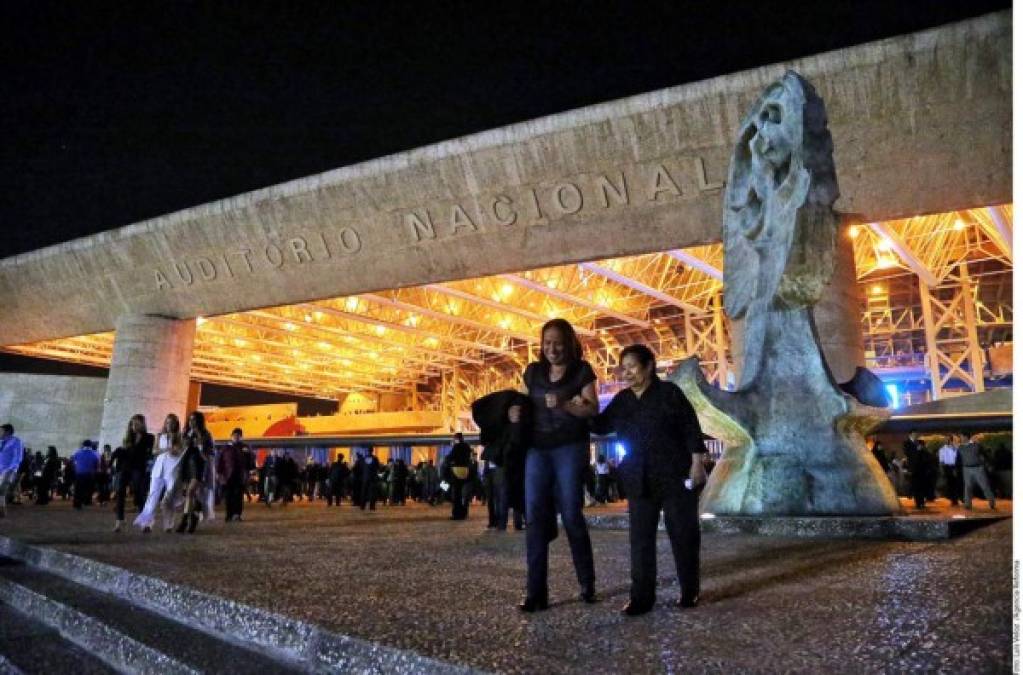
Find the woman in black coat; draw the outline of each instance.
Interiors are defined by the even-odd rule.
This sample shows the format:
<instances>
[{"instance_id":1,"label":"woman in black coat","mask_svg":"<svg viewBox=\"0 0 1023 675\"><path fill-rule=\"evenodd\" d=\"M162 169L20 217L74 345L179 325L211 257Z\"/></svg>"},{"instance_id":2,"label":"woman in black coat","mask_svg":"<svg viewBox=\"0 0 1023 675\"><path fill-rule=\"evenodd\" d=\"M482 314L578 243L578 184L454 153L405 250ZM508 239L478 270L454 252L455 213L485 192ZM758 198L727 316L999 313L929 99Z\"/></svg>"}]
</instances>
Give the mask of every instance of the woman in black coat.
<instances>
[{"instance_id":1,"label":"woman in black coat","mask_svg":"<svg viewBox=\"0 0 1023 675\"><path fill-rule=\"evenodd\" d=\"M674 554L681 593L677 604L682 607L696 606L699 592L699 547L698 492L707 479L702 459L705 450L702 433L694 409L678 387L656 377L654 354L646 346L635 344L623 349L620 362L627 388L619 392L594 422L595 432L602 434L615 432L627 451L619 469L629 506L631 566L630 602L621 611L633 617L648 612L654 605L656 581L656 534L661 510Z\"/></svg>"},{"instance_id":2,"label":"woman in black coat","mask_svg":"<svg viewBox=\"0 0 1023 675\"><path fill-rule=\"evenodd\" d=\"M145 417L141 414L135 414L130 418L122 444L113 454L113 471L116 476L115 510L116 518L114 532L121 531L124 523L126 495L129 488L131 489L136 510L141 513L147 496L147 467L152 458L155 439L147 430Z\"/></svg>"},{"instance_id":3,"label":"woman in black coat","mask_svg":"<svg viewBox=\"0 0 1023 675\"><path fill-rule=\"evenodd\" d=\"M36 504L43 505L48 504L51 499L51 494L60 470L60 462L55 446L49 446L48 451L41 470L41 473L37 479L36 497Z\"/></svg>"}]
</instances>

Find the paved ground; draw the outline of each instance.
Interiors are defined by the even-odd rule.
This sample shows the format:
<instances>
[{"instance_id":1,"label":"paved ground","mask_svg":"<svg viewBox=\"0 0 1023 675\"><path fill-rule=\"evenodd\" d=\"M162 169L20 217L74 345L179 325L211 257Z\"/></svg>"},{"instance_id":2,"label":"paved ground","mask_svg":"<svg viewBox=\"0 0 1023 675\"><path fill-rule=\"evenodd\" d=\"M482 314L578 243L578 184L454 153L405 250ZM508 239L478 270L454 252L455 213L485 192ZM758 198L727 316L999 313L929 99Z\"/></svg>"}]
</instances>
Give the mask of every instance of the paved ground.
<instances>
[{"instance_id":1,"label":"paved ground","mask_svg":"<svg viewBox=\"0 0 1023 675\"><path fill-rule=\"evenodd\" d=\"M592 607L578 602L567 545L562 537L552 546L552 610L529 617L514 610L524 582L524 538L521 533L486 533L479 506L467 522L450 522L444 509L423 507L383 508L372 514L321 506L247 507L245 523L202 527L197 535L112 533L110 512L94 507L78 514L61 502L45 507L11 507L0 532L35 545L50 546L317 623L326 628L480 668L505 672L823 672L1008 672L1011 667L1011 520L1002 521L956 540L936 543L801 540L705 535L703 549L704 602L698 609L679 611L669 605L677 594L667 539L660 537L661 604L648 616L628 620L617 612L629 593L627 532L593 531L600 602Z\"/></svg>"}]
</instances>

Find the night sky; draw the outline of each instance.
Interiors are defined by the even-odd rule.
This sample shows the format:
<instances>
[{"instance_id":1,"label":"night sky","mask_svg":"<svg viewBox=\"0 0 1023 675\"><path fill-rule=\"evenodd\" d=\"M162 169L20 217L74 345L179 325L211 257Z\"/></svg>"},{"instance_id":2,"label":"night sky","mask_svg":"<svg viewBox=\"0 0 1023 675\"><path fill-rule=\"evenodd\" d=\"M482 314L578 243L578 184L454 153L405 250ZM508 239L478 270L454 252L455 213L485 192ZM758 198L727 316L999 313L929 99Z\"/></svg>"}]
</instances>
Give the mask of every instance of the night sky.
<instances>
[{"instance_id":1,"label":"night sky","mask_svg":"<svg viewBox=\"0 0 1023 675\"><path fill-rule=\"evenodd\" d=\"M604 9L604 3L302 2L33 2L24 0L3 3L0 36L3 141L0 145L0 216L8 255L127 224L208 201L462 135L617 98L930 27L1010 6L1009 1L883 1L793 3L771 2L630 2Z\"/></svg>"}]
</instances>

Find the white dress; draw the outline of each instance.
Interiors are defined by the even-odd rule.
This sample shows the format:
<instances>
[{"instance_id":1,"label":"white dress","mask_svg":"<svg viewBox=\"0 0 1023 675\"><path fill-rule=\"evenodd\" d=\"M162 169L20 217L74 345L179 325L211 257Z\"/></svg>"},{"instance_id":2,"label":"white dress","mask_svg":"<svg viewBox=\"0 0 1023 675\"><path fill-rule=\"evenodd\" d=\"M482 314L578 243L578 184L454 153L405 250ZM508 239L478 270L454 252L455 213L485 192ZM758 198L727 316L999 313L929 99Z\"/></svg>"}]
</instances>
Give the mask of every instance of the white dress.
<instances>
[{"instance_id":1,"label":"white dress","mask_svg":"<svg viewBox=\"0 0 1023 675\"><path fill-rule=\"evenodd\" d=\"M172 455L168 450L170 446L170 439L166 436L161 434L157 442L158 448L161 452L157 456L151 472L151 479L148 496L144 509L134 521L134 525L141 527L152 527L155 521L157 507L162 505L164 529L170 529L173 525L174 518L183 506L183 497L174 490L177 479L177 470L182 454ZM169 492L168 496L171 501L162 500L165 490Z\"/></svg>"},{"instance_id":2,"label":"white dress","mask_svg":"<svg viewBox=\"0 0 1023 675\"><path fill-rule=\"evenodd\" d=\"M212 522L216 519L214 510L216 493L216 474L215 453L211 453L206 460L203 482L203 495L202 499L203 513L203 520L206 522Z\"/></svg>"}]
</instances>

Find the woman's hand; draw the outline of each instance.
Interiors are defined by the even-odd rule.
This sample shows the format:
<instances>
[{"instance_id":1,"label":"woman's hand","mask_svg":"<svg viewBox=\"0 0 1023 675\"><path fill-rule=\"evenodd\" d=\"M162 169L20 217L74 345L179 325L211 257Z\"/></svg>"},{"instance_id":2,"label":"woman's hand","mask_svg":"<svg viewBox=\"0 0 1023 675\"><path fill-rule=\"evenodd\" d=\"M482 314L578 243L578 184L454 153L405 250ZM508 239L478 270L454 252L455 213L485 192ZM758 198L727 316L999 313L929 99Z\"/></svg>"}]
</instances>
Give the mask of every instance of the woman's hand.
<instances>
[{"instance_id":1,"label":"woman's hand","mask_svg":"<svg viewBox=\"0 0 1023 675\"><path fill-rule=\"evenodd\" d=\"M521 421L521 417L522 405L514 405L509 407L508 412L508 418L509 422L513 423L517 423Z\"/></svg>"},{"instance_id":2,"label":"woman's hand","mask_svg":"<svg viewBox=\"0 0 1023 675\"><path fill-rule=\"evenodd\" d=\"M561 409L573 416L579 418L587 418L592 417L599 412L599 406L597 402L597 396L594 383L591 382L584 387L581 393L562 403Z\"/></svg>"}]
</instances>

